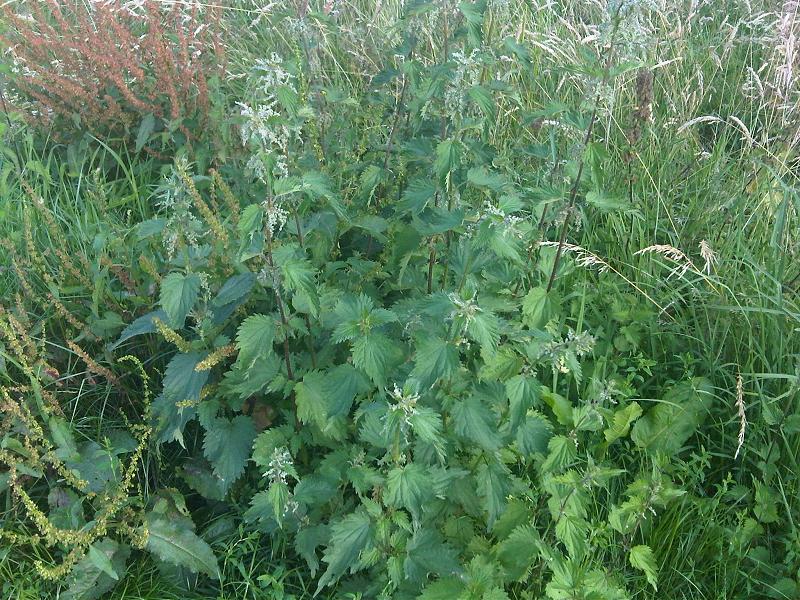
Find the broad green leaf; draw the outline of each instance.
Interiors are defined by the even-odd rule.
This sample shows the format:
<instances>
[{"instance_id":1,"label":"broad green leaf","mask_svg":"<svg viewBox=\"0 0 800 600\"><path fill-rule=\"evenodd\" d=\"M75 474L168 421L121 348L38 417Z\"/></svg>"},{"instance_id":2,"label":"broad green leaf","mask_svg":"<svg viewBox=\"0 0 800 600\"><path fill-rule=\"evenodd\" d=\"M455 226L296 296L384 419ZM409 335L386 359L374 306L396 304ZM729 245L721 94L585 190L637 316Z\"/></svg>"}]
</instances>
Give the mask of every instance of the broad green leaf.
<instances>
[{"instance_id":1,"label":"broad green leaf","mask_svg":"<svg viewBox=\"0 0 800 600\"><path fill-rule=\"evenodd\" d=\"M467 94L476 104L487 119L492 120L495 118L496 108L494 98L490 90L483 86L477 85L469 88Z\"/></svg>"},{"instance_id":2,"label":"broad green leaf","mask_svg":"<svg viewBox=\"0 0 800 600\"><path fill-rule=\"evenodd\" d=\"M135 143L135 152L138 153L144 148L155 128L155 117L152 113L148 113L142 120L139 127Z\"/></svg>"},{"instance_id":3,"label":"broad green leaf","mask_svg":"<svg viewBox=\"0 0 800 600\"><path fill-rule=\"evenodd\" d=\"M126 573L126 564L130 554L130 547L125 544L121 544L109 538L104 538L91 544L88 554L72 569L65 582L69 588L59 596L65 600L97 600L103 597L114 588L117 582Z\"/></svg>"},{"instance_id":4,"label":"broad green leaf","mask_svg":"<svg viewBox=\"0 0 800 600\"><path fill-rule=\"evenodd\" d=\"M714 398L711 383L703 378L696 378L689 381L679 383L666 393L661 402L646 412L636 423L631 432L631 438L638 447L650 453L660 452L670 456L676 454L704 421L713 403Z\"/></svg>"},{"instance_id":5,"label":"broad green leaf","mask_svg":"<svg viewBox=\"0 0 800 600\"><path fill-rule=\"evenodd\" d=\"M489 451L497 450L501 444L501 440L497 430L497 426L491 411L476 396L471 396L454 404L451 410L452 423L456 433L466 439L477 444L482 448Z\"/></svg>"},{"instance_id":6,"label":"broad green leaf","mask_svg":"<svg viewBox=\"0 0 800 600\"><path fill-rule=\"evenodd\" d=\"M114 343L109 345L109 350L114 350L127 340L133 337L147 333L152 333L157 331L154 320L157 319L163 322L168 322L169 320L165 311L161 309L146 314L136 319L127 327L123 330L120 336Z\"/></svg>"},{"instance_id":7,"label":"broad green leaf","mask_svg":"<svg viewBox=\"0 0 800 600\"><path fill-rule=\"evenodd\" d=\"M362 509L348 515L331 526L331 539L325 551L323 560L329 565L320 578L316 593L318 594L325 586L330 585L340 578L347 570L355 567L361 552L366 550L371 544L373 535L371 519L367 512Z\"/></svg>"},{"instance_id":8,"label":"broad green leaf","mask_svg":"<svg viewBox=\"0 0 800 600\"><path fill-rule=\"evenodd\" d=\"M427 237L455 230L462 225L465 217L465 211L461 208L451 210L441 207L429 207L418 215L414 215L413 222L414 229L423 237Z\"/></svg>"},{"instance_id":9,"label":"broad green leaf","mask_svg":"<svg viewBox=\"0 0 800 600\"><path fill-rule=\"evenodd\" d=\"M486 310L477 313L468 321L466 329L469 337L480 345L482 351L489 353L494 353L497 349L500 338L500 320L492 313Z\"/></svg>"},{"instance_id":10,"label":"broad green leaf","mask_svg":"<svg viewBox=\"0 0 800 600\"><path fill-rule=\"evenodd\" d=\"M506 381L505 388L509 403L509 417L512 432L516 431L517 427L522 423L526 416L528 409L535 407L538 403L540 399L541 389L541 385L534 377L527 375L517 375Z\"/></svg>"},{"instance_id":11,"label":"broad green leaf","mask_svg":"<svg viewBox=\"0 0 800 600\"><path fill-rule=\"evenodd\" d=\"M578 561L582 560L588 550L589 524L586 520L581 517L567 513L563 513L557 522L555 530L556 536L565 546L571 558Z\"/></svg>"},{"instance_id":12,"label":"broad green leaf","mask_svg":"<svg viewBox=\"0 0 800 600\"><path fill-rule=\"evenodd\" d=\"M371 199L376 189L381 183L385 174L384 170L379 165L369 165L361 174L359 189L359 194L362 199L367 200Z\"/></svg>"},{"instance_id":13,"label":"broad green leaf","mask_svg":"<svg viewBox=\"0 0 800 600\"><path fill-rule=\"evenodd\" d=\"M267 500L272 508L273 515L278 524L282 525L284 517L286 513L287 503L290 496L290 492L287 484L281 481L276 481L271 483L267 491Z\"/></svg>"},{"instance_id":14,"label":"broad green leaf","mask_svg":"<svg viewBox=\"0 0 800 600\"><path fill-rule=\"evenodd\" d=\"M215 307L221 307L239 300L248 294L255 284L256 278L252 272L245 273L233 276L225 282L210 304Z\"/></svg>"},{"instance_id":15,"label":"broad green leaf","mask_svg":"<svg viewBox=\"0 0 800 600\"><path fill-rule=\"evenodd\" d=\"M519 525L509 536L498 545L496 551L499 560L511 580L520 580L524 578L539 556L540 535L533 525Z\"/></svg>"},{"instance_id":16,"label":"broad green leaf","mask_svg":"<svg viewBox=\"0 0 800 600\"><path fill-rule=\"evenodd\" d=\"M114 580L119 581L119 575L115 570L109 556L100 548L98 544L92 544L89 548L87 555L92 564Z\"/></svg>"},{"instance_id":17,"label":"broad green leaf","mask_svg":"<svg viewBox=\"0 0 800 600\"><path fill-rule=\"evenodd\" d=\"M657 567L653 553L650 547L646 545L638 545L631 548L629 555L629 561L632 566L644 573L649 584L657 591Z\"/></svg>"},{"instance_id":18,"label":"broad green leaf","mask_svg":"<svg viewBox=\"0 0 800 600\"><path fill-rule=\"evenodd\" d=\"M287 289L303 296L309 309L309 313L314 317L318 316L320 308L320 302L316 284L314 277L316 273L310 262L304 259L279 260L283 279L283 284Z\"/></svg>"},{"instance_id":19,"label":"broad green leaf","mask_svg":"<svg viewBox=\"0 0 800 600\"><path fill-rule=\"evenodd\" d=\"M248 206L243 210L238 223L237 228L241 238L248 239L257 231L261 230L264 211L261 204L253 204Z\"/></svg>"},{"instance_id":20,"label":"broad green leaf","mask_svg":"<svg viewBox=\"0 0 800 600\"><path fill-rule=\"evenodd\" d=\"M459 578L453 577L448 577L436 581L428 585L423 591L417 600L453 600L460 599L466 589L466 585Z\"/></svg>"},{"instance_id":21,"label":"broad green leaf","mask_svg":"<svg viewBox=\"0 0 800 600\"><path fill-rule=\"evenodd\" d=\"M219 579L219 570L216 559L210 546L190 529L182 519L174 519L152 512L146 515L146 527L148 534L146 548L160 559L171 564L186 568L195 573L204 573L215 579Z\"/></svg>"},{"instance_id":22,"label":"broad green leaf","mask_svg":"<svg viewBox=\"0 0 800 600\"><path fill-rule=\"evenodd\" d=\"M570 426L574 425L573 414L573 408L569 401L565 397L551 391L547 388L543 386L541 396L545 403L550 407L560 424Z\"/></svg>"},{"instance_id":23,"label":"broad green leaf","mask_svg":"<svg viewBox=\"0 0 800 600\"><path fill-rule=\"evenodd\" d=\"M537 453L546 454L549 442L552 436L552 427L548 420L542 415L538 414L534 414L526 417L524 421L517 430L516 435L518 450L525 456L529 456Z\"/></svg>"},{"instance_id":24,"label":"broad green leaf","mask_svg":"<svg viewBox=\"0 0 800 600\"><path fill-rule=\"evenodd\" d=\"M242 473L249 458L252 445L256 433L252 417L245 415L239 415L230 420L226 418L219 418L214 421L211 428L206 431L204 441L204 454L213 466L214 471L220 478L225 485L229 487Z\"/></svg>"},{"instance_id":25,"label":"broad green leaf","mask_svg":"<svg viewBox=\"0 0 800 600\"><path fill-rule=\"evenodd\" d=\"M454 344L432 335L422 334L416 342L415 364L411 375L421 380L423 384L430 385L441 378L448 379L456 372L459 366L459 351Z\"/></svg>"},{"instance_id":26,"label":"broad green leaf","mask_svg":"<svg viewBox=\"0 0 800 600\"><path fill-rule=\"evenodd\" d=\"M197 301L201 285L200 276L194 273L185 274L177 273L171 273L164 278L161 285L160 303L166 314L171 328L182 328L186 317Z\"/></svg>"},{"instance_id":27,"label":"broad green leaf","mask_svg":"<svg viewBox=\"0 0 800 600\"><path fill-rule=\"evenodd\" d=\"M136 227L136 235L138 242L161 233L166 225L166 219L159 218L155 219L150 219L140 222Z\"/></svg>"},{"instance_id":28,"label":"broad green leaf","mask_svg":"<svg viewBox=\"0 0 800 600\"><path fill-rule=\"evenodd\" d=\"M162 392L152 405L152 410L160 436L160 441L170 441L177 440L182 442L182 433L185 426L196 414L196 410L191 404L199 401L201 389L205 384L209 376L210 371L196 371L195 366L206 357L204 353L177 353L167 366L165 373ZM190 405L180 407L176 405L186 402Z\"/></svg>"},{"instance_id":29,"label":"broad green leaf","mask_svg":"<svg viewBox=\"0 0 800 600\"><path fill-rule=\"evenodd\" d=\"M611 212L620 210L624 210L630 207L628 200L623 197L611 195L605 192L597 190L593 190L586 194L586 201L593 206L605 212Z\"/></svg>"},{"instance_id":30,"label":"broad green leaf","mask_svg":"<svg viewBox=\"0 0 800 600\"><path fill-rule=\"evenodd\" d=\"M488 529L492 528L496 520L502 513L506 505L506 497L510 488L510 479L508 470L503 463L491 458L488 462L482 461L478 467L477 478L477 487L483 510L486 512Z\"/></svg>"},{"instance_id":31,"label":"broad green leaf","mask_svg":"<svg viewBox=\"0 0 800 600\"><path fill-rule=\"evenodd\" d=\"M357 368L361 369L379 386L385 385L388 372L388 367L396 353L394 345L386 335L379 333L372 332L357 338L353 344L352 351L353 363Z\"/></svg>"},{"instance_id":32,"label":"broad green leaf","mask_svg":"<svg viewBox=\"0 0 800 600\"><path fill-rule=\"evenodd\" d=\"M294 388L298 419L305 424L313 423L322 431L325 427L329 410L327 405L328 399L325 388L326 374L318 371L309 371Z\"/></svg>"},{"instance_id":33,"label":"broad green leaf","mask_svg":"<svg viewBox=\"0 0 800 600\"><path fill-rule=\"evenodd\" d=\"M440 185L444 185L449 173L455 168L458 162L458 146L456 141L449 139L440 142L436 148L435 169Z\"/></svg>"},{"instance_id":34,"label":"broad green leaf","mask_svg":"<svg viewBox=\"0 0 800 600\"><path fill-rule=\"evenodd\" d=\"M388 505L397 507L406 508L417 521L419 520L425 503L431 496L432 483L426 469L414 463L410 463L402 467L397 467L389 471L386 482L386 494L385 499Z\"/></svg>"},{"instance_id":35,"label":"broad green leaf","mask_svg":"<svg viewBox=\"0 0 800 600\"><path fill-rule=\"evenodd\" d=\"M456 551L449 545L443 542L442 538L435 529L428 527L420 527L415 530L413 535L406 545L406 556L403 563L403 573L406 578L417 584L424 582L430 573L444 576L460 571L460 565Z\"/></svg>"},{"instance_id":36,"label":"broad green leaf","mask_svg":"<svg viewBox=\"0 0 800 600\"><path fill-rule=\"evenodd\" d=\"M323 524L303 526L295 536L295 549L301 557L305 559L309 569L311 577L314 577L319 567L319 560L316 553L317 548L327 543L330 537L330 530L328 526Z\"/></svg>"},{"instance_id":37,"label":"broad green leaf","mask_svg":"<svg viewBox=\"0 0 800 600\"><path fill-rule=\"evenodd\" d=\"M466 587L465 583L458 578L454 577L448 577L436 581L426 586L422 593L417 600L454 600L462 598Z\"/></svg>"},{"instance_id":38,"label":"broad green leaf","mask_svg":"<svg viewBox=\"0 0 800 600\"><path fill-rule=\"evenodd\" d=\"M556 316L557 311L561 302L559 294L554 290L547 292L545 288L541 287L534 287L526 295L523 301L522 311L523 315L523 322L531 328L539 329L543 328L546 323Z\"/></svg>"},{"instance_id":39,"label":"broad green leaf","mask_svg":"<svg viewBox=\"0 0 800 600\"><path fill-rule=\"evenodd\" d=\"M409 417L409 422L412 430L419 440L433 447L442 462L445 457L445 441L442 435L442 420L439 413L427 407L422 406L418 406L415 413Z\"/></svg>"},{"instance_id":40,"label":"broad green leaf","mask_svg":"<svg viewBox=\"0 0 800 600\"><path fill-rule=\"evenodd\" d=\"M487 188L495 192L502 192L509 184L508 178L494 171L490 171L484 166L470 168L467 174L467 180L476 187Z\"/></svg>"},{"instance_id":41,"label":"broad green leaf","mask_svg":"<svg viewBox=\"0 0 800 600\"><path fill-rule=\"evenodd\" d=\"M430 201L434 196L437 188L435 182L426 178L419 178L411 181L404 191L401 199L397 206L398 213L411 213L418 216L428 205Z\"/></svg>"},{"instance_id":42,"label":"broad green leaf","mask_svg":"<svg viewBox=\"0 0 800 600\"><path fill-rule=\"evenodd\" d=\"M548 453L546 458L541 467L543 473L552 472L557 473L562 471L576 459L577 455L577 449L574 441L566 436L561 435L552 437L548 444Z\"/></svg>"},{"instance_id":43,"label":"broad green leaf","mask_svg":"<svg viewBox=\"0 0 800 600\"><path fill-rule=\"evenodd\" d=\"M245 369L249 369L257 359L266 357L274 352L272 344L274 340L275 330L274 318L266 315L256 314L246 318L239 327L236 337L236 346L239 351L237 362Z\"/></svg>"},{"instance_id":44,"label":"broad green leaf","mask_svg":"<svg viewBox=\"0 0 800 600\"><path fill-rule=\"evenodd\" d=\"M627 435L630 429L632 423L642 415L642 410L638 403L632 402L626 406L615 411L611 425L603 432L607 443L610 444L618 439Z\"/></svg>"}]
</instances>

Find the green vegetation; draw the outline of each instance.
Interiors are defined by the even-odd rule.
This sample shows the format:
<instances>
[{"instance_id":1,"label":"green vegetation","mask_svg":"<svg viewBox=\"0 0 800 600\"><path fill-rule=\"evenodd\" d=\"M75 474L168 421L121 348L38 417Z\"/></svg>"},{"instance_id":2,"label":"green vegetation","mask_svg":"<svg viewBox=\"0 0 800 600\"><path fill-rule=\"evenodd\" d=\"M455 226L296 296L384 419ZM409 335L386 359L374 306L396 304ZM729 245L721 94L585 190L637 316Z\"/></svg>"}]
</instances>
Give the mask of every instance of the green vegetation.
<instances>
[{"instance_id":1,"label":"green vegetation","mask_svg":"<svg viewBox=\"0 0 800 600\"><path fill-rule=\"evenodd\" d=\"M797 3L712 1L303 1L279 3L58 2L9 2L2 11L0 177L0 587L5 598L365 598L591 600L797 598L800 594L800 416L800 305L797 83L793 77Z\"/></svg>"}]
</instances>

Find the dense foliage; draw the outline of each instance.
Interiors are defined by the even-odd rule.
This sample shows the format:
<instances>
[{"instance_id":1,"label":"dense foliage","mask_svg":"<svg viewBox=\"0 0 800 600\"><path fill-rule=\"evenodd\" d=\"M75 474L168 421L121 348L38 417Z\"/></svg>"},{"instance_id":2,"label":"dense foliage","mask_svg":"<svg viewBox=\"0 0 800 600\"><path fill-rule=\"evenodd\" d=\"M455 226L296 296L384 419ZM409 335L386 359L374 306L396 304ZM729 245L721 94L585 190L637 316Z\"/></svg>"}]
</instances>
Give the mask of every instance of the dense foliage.
<instances>
[{"instance_id":1,"label":"dense foliage","mask_svg":"<svg viewBox=\"0 0 800 600\"><path fill-rule=\"evenodd\" d=\"M551 23L552 13L509 2L399 2L385 32L375 34L357 8L310 4L225 17L233 76L208 93L204 72L186 86L214 119L192 120L148 88L154 108L126 111L126 122L102 141L80 114L71 124L86 136L42 155L44 125L20 117L38 106L30 70L5 69L16 109L8 109L0 207L12 233L1 249L9 267L0 315L1 488L8 496L2 519L3 561L35 567L37 590L63 589L61 597L89 599L120 592L135 560L157 565L160 580L224 597L344 597L450 599L794 598L798 592L796 473L784 467L798 455L795 407L800 375L796 336L797 212L792 140L778 134L790 121L765 103L747 117L699 117L712 99L680 116L677 167L664 157L656 106L681 91L657 88L656 70L670 64L673 41L656 39L657 6L639 1L546 9L587 36L553 62L522 24ZM169 78L155 59L138 76L96 92L102 101ZM756 256L752 200L759 193L769 207L769 267ZM194 23L203 13L172 5L162 14L167 23ZM34 35L28 14L5 21L9 39ZM101 23L115 11L113 2L85 9ZM150 24L160 22L158 4L144 2ZM173 43L188 48L189 27L181 26ZM753 49L736 46L726 58L732 64ZM247 569L267 553L276 559L269 566ZM48 37L47 52L73 47ZM702 6L704 19L718 19L714 4ZM718 220L702 203L714 199ZM696 146L714 151L696 160Z\"/></svg>"}]
</instances>

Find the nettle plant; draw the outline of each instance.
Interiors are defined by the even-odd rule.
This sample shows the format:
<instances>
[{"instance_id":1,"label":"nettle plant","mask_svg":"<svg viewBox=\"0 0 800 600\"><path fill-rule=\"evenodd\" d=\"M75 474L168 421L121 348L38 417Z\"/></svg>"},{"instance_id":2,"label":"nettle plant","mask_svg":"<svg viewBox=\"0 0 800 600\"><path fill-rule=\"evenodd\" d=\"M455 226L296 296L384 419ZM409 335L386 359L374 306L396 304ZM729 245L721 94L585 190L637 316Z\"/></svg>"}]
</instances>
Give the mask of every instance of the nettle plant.
<instances>
[{"instance_id":1,"label":"nettle plant","mask_svg":"<svg viewBox=\"0 0 800 600\"><path fill-rule=\"evenodd\" d=\"M596 255L566 241L575 223L608 210L630 210L607 174L614 158L595 130L609 85L639 64L612 60L619 6L611 17L603 52L570 71L595 84L570 108L560 103L531 114L514 83L530 66L527 50L510 37L495 47L484 42L482 4L414 4L399 26L404 35L363 98L353 99L313 78L301 52L276 54L257 63L234 113L242 141L225 167L201 174L182 156L167 170L157 194L159 215L136 226L123 247L135 249L139 264L126 269L110 261L82 269L104 284L78 281L92 299L92 315L77 301L50 294L49 302L92 350L122 327L121 316L98 311L104 288L126 312L139 314L105 350L108 363L133 354L131 373L115 373L68 345L93 371L109 381L139 377L167 357L158 395L141 410L145 422L102 447L76 443L65 418L43 402L49 356L34 364L26 356L25 324L2 330L25 382L3 395L2 460L8 484L45 540L41 571L55 579L74 566L73 597L98 597L122 575L131 546L149 549L179 581L191 571L221 577L213 552L189 516L198 499L245 504L247 525L291 547L318 580L318 593L335 584L371 597L505 598L511 590L519 597L628 598L630 588L658 584L657 559L642 539L665 506L686 492L673 459L704 419L713 401L708 381L676 372L655 380L646 370L660 358L655 343L641 344L658 326L658 311ZM189 504L176 488L154 491L137 469L160 455L179 467L179 487L194 494ZM47 515L28 491L47 474L60 481ZM23 283L28 265L54 290L60 289L34 251L12 265ZM419 43L430 21L447 33L433 54ZM633 399L649 393L664 400L650 409ZM531 132L520 139L501 134L511 126ZM122 252L123 244L109 236L105 250Z\"/></svg>"},{"instance_id":2,"label":"nettle plant","mask_svg":"<svg viewBox=\"0 0 800 600\"><path fill-rule=\"evenodd\" d=\"M585 307L586 296L569 288L575 270L567 254L588 268L609 266L565 240L574 214L620 208L604 173L611 158L593 134L599 107L594 95L578 108L551 107L529 117L555 120L585 142L563 166L555 155L554 137L520 155L496 134L501 113L516 113L521 101L503 77L504 68L524 72L526 51L511 38L504 43L504 61L495 49L481 46L482 6L464 3L458 7L417 6L409 13L406 37L364 111L391 125L387 136L377 140L376 130L311 90L301 66L275 55L255 67L249 97L238 105L245 168L227 167L208 176L192 175L191 165L180 159L165 179L161 194L162 216L137 226L140 262L158 288L158 308L133 322L112 347L127 349L134 336L157 332L177 349L164 371L163 389L152 405L155 439L182 444L190 455L183 467L184 482L208 500L249 500L245 521L276 539L288 540L318 580L318 592L335 583L373 597L504 598L517 581L519 597L628 598L628 584L657 586L657 562L650 548L639 541L661 509L684 493L672 480L669 458L680 450L704 418L713 400L708 381L694 378L673 384L660 403L647 411L635 400L649 364L632 321L655 316L647 303L619 294L608 310ZM439 9L449 21L446 62L417 58L414 20ZM604 85L637 65L613 66L610 56L597 56L579 70ZM564 184L543 186L554 168L565 174ZM543 233L554 232L561 240L542 244ZM544 211L559 196L561 211Z\"/></svg>"}]
</instances>

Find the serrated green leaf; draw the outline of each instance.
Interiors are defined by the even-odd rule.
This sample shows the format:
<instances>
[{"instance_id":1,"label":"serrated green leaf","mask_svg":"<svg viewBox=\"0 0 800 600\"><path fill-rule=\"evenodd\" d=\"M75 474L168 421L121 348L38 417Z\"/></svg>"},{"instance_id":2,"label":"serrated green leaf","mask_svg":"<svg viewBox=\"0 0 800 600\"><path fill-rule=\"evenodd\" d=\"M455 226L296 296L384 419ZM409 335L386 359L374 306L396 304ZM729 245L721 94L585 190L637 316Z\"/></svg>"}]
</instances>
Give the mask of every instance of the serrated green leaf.
<instances>
[{"instance_id":1,"label":"serrated green leaf","mask_svg":"<svg viewBox=\"0 0 800 600\"><path fill-rule=\"evenodd\" d=\"M526 295L523 301L522 309L523 315L523 322L531 328L540 329L556 315L561 301L560 296L554 289L549 292L543 287L534 287Z\"/></svg>"},{"instance_id":2,"label":"serrated green leaf","mask_svg":"<svg viewBox=\"0 0 800 600\"><path fill-rule=\"evenodd\" d=\"M279 260L280 265L283 278L283 283L286 289L294 292L303 296L310 311L311 316L317 317L320 309L320 302L315 279L315 272L310 262L304 259L299 259L296 258L288 260Z\"/></svg>"},{"instance_id":3,"label":"serrated green leaf","mask_svg":"<svg viewBox=\"0 0 800 600\"><path fill-rule=\"evenodd\" d=\"M389 471L386 482L387 487L385 499L388 505L407 509L416 521L420 519L424 503L431 497L432 483L426 469L414 463L410 463L402 467L397 467Z\"/></svg>"},{"instance_id":4,"label":"serrated green leaf","mask_svg":"<svg viewBox=\"0 0 800 600\"><path fill-rule=\"evenodd\" d=\"M237 224L237 229L242 239L249 239L254 233L262 228L263 215L264 211L261 204L252 204L244 208Z\"/></svg>"},{"instance_id":5,"label":"serrated green leaf","mask_svg":"<svg viewBox=\"0 0 800 600\"><path fill-rule=\"evenodd\" d=\"M239 327L236 337L236 346L239 351L237 362L246 370L250 368L257 359L266 357L274 352L273 345L275 330L275 323L273 318L267 315L255 314L246 318Z\"/></svg>"},{"instance_id":6,"label":"serrated green leaf","mask_svg":"<svg viewBox=\"0 0 800 600\"><path fill-rule=\"evenodd\" d=\"M377 385L381 386L385 385L389 365L395 352L394 345L388 337L383 334L373 332L362 336L355 340L352 349L353 364L358 368L363 370Z\"/></svg>"},{"instance_id":7,"label":"serrated green leaf","mask_svg":"<svg viewBox=\"0 0 800 600\"><path fill-rule=\"evenodd\" d=\"M483 114L490 120L494 120L496 110L494 98L490 90L480 85L476 85L468 89L467 94L477 105Z\"/></svg>"},{"instance_id":8,"label":"serrated green leaf","mask_svg":"<svg viewBox=\"0 0 800 600\"><path fill-rule=\"evenodd\" d=\"M466 589L465 583L459 579L454 577L440 579L432 583L426 587L418 598L418 600L454 600L460 598Z\"/></svg>"},{"instance_id":9,"label":"serrated green leaf","mask_svg":"<svg viewBox=\"0 0 800 600\"><path fill-rule=\"evenodd\" d=\"M454 169L458 161L458 146L456 141L449 139L440 142L437 146L436 151L435 165L434 166L440 185L444 185L449 173Z\"/></svg>"},{"instance_id":10,"label":"serrated green leaf","mask_svg":"<svg viewBox=\"0 0 800 600\"><path fill-rule=\"evenodd\" d=\"M403 573L406 578L415 583L423 583L429 574L448 575L461 570L457 554L453 548L444 542L439 534L431 528L419 527L406 545L406 556L403 562Z\"/></svg>"},{"instance_id":11,"label":"serrated green leaf","mask_svg":"<svg viewBox=\"0 0 800 600\"><path fill-rule=\"evenodd\" d=\"M204 454L212 465L214 471L226 486L230 486L243 472L248 459L256 432L252 418L245 415L239 415L230 420L226 418L219 418L214 421L212 427L206 431L204 441Z\"/></svg>"},{"instance_id":12,"label":"serrated green leaf","mask_svg":"<svg viewBox=\"0 0 800 600\"><path fill-rule=\"evenodd\" d=\"M483 351L487 353L494 353L497 349L500 338L500 319L490 312L486 310L474 314L467 324L466 331L469 338L478 343Z\"/></svg>"},{"instance_id":13,"label":"serrated green leaf","mask_svg":"<svg viewBox=\"0 0 800 600\"><path fill-rule=\"evenodd\" d=\"M168 318L169 325L174 328L182 328L186 317L194 306L198 298L201 285L201 280L198 274L192 273L187 274L171 273L162 280L160 296L160 303Z\"/></svg>"},{"instance_id":14,"label":"serrated green leaf","mask_svg":"<svg viewBox=\"0 0 800 600\"><path fill-rule=\"evenodd\" d=\"M186 402L192 403L200 400L200 393L208 378L210 370L196 371L195 366L206 357L204 353L177 353L167 366L164 377L162 392L152 405L153 416L156 422L161 441L170 441L177 440L182 442L182 431L186 424L195 417L197 410L190 405L180 408L176 404Z\"/></svg>"},{"instance_id":15,"label":"serrated green leaf","mask_svg":"<svg viewBox=\"0 0 800 600\"><path fill-rule=\"evenodd\" d=\"M331 538L323 559L329 566L320 578L316 593L318 594L324 587L333 583L349 569L355 567L360 554L370 547L372 539L372 522L366 511L360 510L348 515L331 526Z\"/></svg>"},{"instance_id":16,"label":"serrated green leaf","mask_svg":"<svg viewBox=\"0 0 800 600\"><path fill-rule=\"evenodd\" d=\"M502 192L509 184L508 179L504 176L493 171L489 171L485 166L471 167L467 174L467 180L474 186L484 188L488 188L496 192Z\"/></svg>"},{"instance_id":17,"label":"serrated green leaf","mask_svg":"<svg viewBox=\"0 0 800 600\"><path fill-rule=\"evenodd\" d=\"M492 459L479 465L477 475L477 487L483 510L486 512L488 528L492 528L496 520L502 513L506 505L506 497L510 488L510 479L508 470L501 462Z\"/></svg>"},{"instance_id":18,"label":"serrated green leaf","mask_svg":"<svg viewBox=\"0 0 800 600\"><path fill-rule=\"evenodd\" d=\"M542 472L561 472L577 458L577 449L573 440L566 436L555 436L551 438L548 444L548 453L546 458L541 467Z\"/></svg>"},{"instance_id":19,"label":"serrated green leaf","mask_svg":"<svg viewBox=\"0 0 800 600\"><path fill-rule=\"evenodd\" d=\"M423 237L427 237L443 233L457 229L463 222L465 215L465 211L460 208L452 210L448 210L443 207L433 207L429 206L418 215L414 215L413 222L414 229Z\"/></svg>"},{"instance_id":20,"label":"serrated green leaf","mask_svg":"<svg viewBox=\"0 0 800 600\"><path fill-rule=\"evenodd\" d=\"M412 376L419 379L425 385L431 385L436 381L443 378L448 379L456 372L459 366L459 350L454 344L432 335L423 334L416 341L415 363L412 372Z\"/></svg>"},{"instance_id":21,"label":"serrated green leaf","mask_svg":"<svg viewBox=\"0 0 800 600\"><path fill-rule=\"evenodd\" d=\"M657 591L657 567L653 553L650 547L646 545L638 545L631 548L629 555L629 561L632 566L644 573L649 584Z\"/></svg>"},{"instance_id":22,"label":"serrated green leaf","mask_svg":"<svg viewBox=\"0 0 800 600\"><path fill-rule=\"evenodd\" d=\"M581 517L567 513L563 513L557 522L555 530L556 536L565 546L571 558L578 561L582 560L588 550L589 523Z\"/></svg>"},{"instance_id":23,"label":"serrated green leaf","mask_svg":"<svg viewBox=\"0 0 800 600\"><path fill-rule=\"evenodd\" d=\"M317 548L327 543L330 537L330 528L326 525L321 524L317 525L307 526L300 529L295 536L295 548L299 555L305 559L308 565L311 576L314 577L319 567L319 560L316 553Z\"/></svg>"},{"instance_id":24,"label":"serrated green leaf","mask_svg":"<svg viewBox=\"0 0 800 600\"><path fill-rule=\"evenodd\" d=\"M546 454L549 442L552 436L552 427L549 422L543 415L535 414L527 417L517 430L516 436L518 449L523 455L528 456L538 453Z\"/></svg>"},{"instance_id":25,"label":"serrated green leaf","mask_svg":"<svg viewBox=\"0 0 800 600\"><path fill-rule=\"evenodd\" d=\"M418 216L427 206L430 200L434 197L437 188L435 182L426 178L418 178L411 181L404 191L397 208L400 213L411 213Z\"/></svg>"},{"instance_id":26,"label":"serrated green leaf","mask_svg":"<svg viewBox=\"0 0 800 600\"><path fill-rule=\"evenodd\" d=\"M511 580L522 580L539 556L540 535L533 525L519 525L509 536L498 545L496 551L499 560Z\"/></svg>"},{"instance_id":27,"label":"serrated green leaf","mask_svg":"<svg viewBox=\"0 0 800 600\"><path fill-rule=\"evenodd\" d=\"M541 385L534 377L527 375L517 375L506 381L505 388L509 403L509 419L511 427L511 431L515 432L518 426L522 423L526 416L528 409L535 407L539 403L541 392Z\"/></svg>"},{"instance_id":28,"label":"serrated green leaf","mask_svg":"<svg viewBox=\"0 0 800 600\"><path fill-rule=\"evenodd\" d=\"M359 194L361 198L367 200L372 197L376 189L382 182L384 175L384 169L377 165L369 165L361 174L359 189Z\"/></svg>"},{"instance_id":29,"label":"serrated green leaf","mask_svg":"<svg viewBox=\"0 0 800 600\"><path fill-rule=\"evenodd\" d=\"M499 448L501 444L501 439L497 432L497 426L491 411L477 398L473 396L455 403L451 410L452 421L455 432L464 438L477 444L486 450L493 451Z\"/></svg>"}]
</instances>

